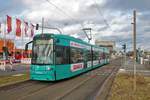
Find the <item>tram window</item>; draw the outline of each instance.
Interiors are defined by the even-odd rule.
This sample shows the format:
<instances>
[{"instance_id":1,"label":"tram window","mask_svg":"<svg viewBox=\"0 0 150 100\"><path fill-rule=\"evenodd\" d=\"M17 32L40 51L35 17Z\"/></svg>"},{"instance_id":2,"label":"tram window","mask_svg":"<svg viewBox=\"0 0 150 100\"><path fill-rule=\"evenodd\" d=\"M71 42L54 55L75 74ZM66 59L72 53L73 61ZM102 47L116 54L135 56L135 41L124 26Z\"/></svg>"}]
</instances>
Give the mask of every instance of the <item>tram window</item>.
<instances>
[{"instance_id":1,"label":"tram window","mask_svg":"<svg viewBox=\"0 0 150 100\"><path fill-rule=\"evenodd\" d=\"M96 60L96 56L94 50L93 53L93 60Z\"/></svg>"},{"instance_id":2,"label":"tram window","mask_svg":"<svg viewBox=\"0 0 150 100\"><path fill-rule=\"evenodd\" d=\"M39 44L43 42L35 42L33 46L32 62L32 64L53 64L53 45L52 44L48 42L44 44ZM44 41L42 40L36 40L39 41Z\"/></svg>"},{"instance_id":3,"label":"tram window","mask_svg":"<svg viewBox=\"0 0 150 100\"><path fill-rule=\"evenodd\" d=\"M106 54L107 53L103 52L103 57L101 58L106 59Z\"/></svg>"},{"instance_id":4,"label":"tram window","mask_svg":"<svg viewBox=\"0 0 150 100\"><path fill-rule=\"evenodd\" d=\"M110 57L109 53L106 53L106 59L109 59L109 55Z\"/></svg>"},{"instance_id":5,"label":"tram window","mask_svg":"<svg viewBox=\"0 0 150 100\"><path fill-rule=\"evenodd\" d=\"M70 52L71 59L71 63L78 63L83 62L83 51L81 49L71 48L71 54Z\"/></svg>"},{"instance_id":6,"label":"tram window","mask_svg":"<svg viewBox=\"0 0 150 100\"><path fill-rule=\"evenodd\" d=\"M91 61L92 59L92 53L89 51L88 50L86 57L87 57L87 61Z\"/></svg>"},{"instance_id":7,"label":"tram window","mask_svg":"<svg viewBox=\"0 0 150 100\"><path fill-rule=\"evenodd\" d=\"M99 60L104 59L104 57L103 59L104 53L100 51L99 52Z\"/></svg>"},{"instance_id":8,"label":"tram window","mask_svg":"<svg viewBox=\"0 0 150 100\"><path fill-rule=\"evenodd\" d=\"M61 46L56 46L56 64L69 64L69 47Z\"/></svg>"},{"instance_id":9,"label":"tram window","mask_svg":"<svg viewBox=\"0 0 150 100\"><path fill-rule=\"evenodd\" d=\"M98 52L94 51L93 54L93 60L98 60L99 54Z\"/></svg>"}]
</instances>

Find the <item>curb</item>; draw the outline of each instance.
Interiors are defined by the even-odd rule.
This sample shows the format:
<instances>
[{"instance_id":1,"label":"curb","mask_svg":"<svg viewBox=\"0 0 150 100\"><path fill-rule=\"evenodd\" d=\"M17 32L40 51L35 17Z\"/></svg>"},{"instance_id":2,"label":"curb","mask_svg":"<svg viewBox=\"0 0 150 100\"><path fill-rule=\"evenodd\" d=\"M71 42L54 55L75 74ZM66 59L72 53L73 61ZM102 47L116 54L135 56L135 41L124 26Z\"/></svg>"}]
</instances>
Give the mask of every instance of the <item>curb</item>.
<instances>
[{"instance_id":1,"label":"curb","mask_svg":"<svg viewBox=\"0 0 150 100\"><path fill-rule=\"evenodd\" d=\"M117 68L116 67L115 72L112 73L111 74L104 82L103 84L97 93L94 99L95 100L106 100L108 95L109 95L109 89L110 89L114 79L117 73L115 73L118 72L119 68ZM106 94L106 92L107 92L107 93Z\"/></svg>"},{"instance_id":2,"label":"curb","mask_svg":"<svg viewBox=\"0 0 150 100\"><path fill-rule=\"evenodd\" d=\"M7 87L21 83L28 81L30 80L28 79L27 79L20 81L10 82L5 84L1 84L0 87L0 88Z\"/></svg>"}]
</instances>

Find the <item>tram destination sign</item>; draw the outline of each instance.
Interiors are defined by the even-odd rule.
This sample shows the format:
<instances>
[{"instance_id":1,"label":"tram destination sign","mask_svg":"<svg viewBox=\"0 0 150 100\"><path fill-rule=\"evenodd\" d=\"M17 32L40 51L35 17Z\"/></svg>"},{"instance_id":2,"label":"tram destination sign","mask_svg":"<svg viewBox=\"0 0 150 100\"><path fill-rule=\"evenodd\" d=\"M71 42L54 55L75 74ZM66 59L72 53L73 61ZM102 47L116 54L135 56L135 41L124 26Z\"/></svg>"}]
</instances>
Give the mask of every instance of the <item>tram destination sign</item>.
<instances>
[{"instance_id":1,"label":"tram destination sign","mask_svg":"<svg viewBox=\"0 0 150 100\"><path fill-rule=\"evenodd\" d=\"M91 47L87 45L79 43L72 41L71 40L70 45L71 47L82 48L89 50L91 49Z\"/></svg>"},{"instance_id":2,"label":"tram destination sign","mask_svg":"<svg viewBox=\"0 0 150 100\"><path fill-rule=\"evenodd\" d=\"M51 44L53 44L53 39L48 39L50 40L36 40L35 44L38 45Z\"/></svg>"}]
</instances>

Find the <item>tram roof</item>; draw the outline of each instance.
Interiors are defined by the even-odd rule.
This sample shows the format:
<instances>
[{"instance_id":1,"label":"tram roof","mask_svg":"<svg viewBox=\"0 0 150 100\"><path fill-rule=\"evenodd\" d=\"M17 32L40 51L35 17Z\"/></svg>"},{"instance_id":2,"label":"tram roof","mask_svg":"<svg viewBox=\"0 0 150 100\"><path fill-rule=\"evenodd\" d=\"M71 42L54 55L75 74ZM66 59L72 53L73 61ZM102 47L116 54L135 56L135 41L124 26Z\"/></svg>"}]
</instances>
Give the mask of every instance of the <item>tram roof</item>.
<instances>
[{"instance_id":1,"label":"tram roof","mask_svg":"<svg viewBox=\"0 0 150 100\"><path fill-rule=\"evenodd\" d=\"M38 38L43 37L50 38L54 37L52 38L59 38L68 39L68 40L77 42L91 46L93 46L95 48L104 49L108 52L110 51L106 49L108 48L104 47L98 47L100 46L90 44L85 41L82 40L78 38L75 38L75 37L63 34L59 34L49 33L44 33L42 34L38 34L35 36L34 37L34 38ZM43 36L42 37L42 35L43 35Z\"/></svg>"},{"instance_id":2,"label":"tram roof","mask_svg":"<svg viewBox=\"0 0 150 100\"><path fill-rule=\"evenodd\" d=\"M61 38L70 40L74 41L88 45L92 45L78 38L73 37L68 35L60 34L46 33L42 33L44 34L37 34L34 38L38 38L42 37L42 35L44 36L43 37L49 38L52 37L57 38Z\"/></svg>"}]
</instances>

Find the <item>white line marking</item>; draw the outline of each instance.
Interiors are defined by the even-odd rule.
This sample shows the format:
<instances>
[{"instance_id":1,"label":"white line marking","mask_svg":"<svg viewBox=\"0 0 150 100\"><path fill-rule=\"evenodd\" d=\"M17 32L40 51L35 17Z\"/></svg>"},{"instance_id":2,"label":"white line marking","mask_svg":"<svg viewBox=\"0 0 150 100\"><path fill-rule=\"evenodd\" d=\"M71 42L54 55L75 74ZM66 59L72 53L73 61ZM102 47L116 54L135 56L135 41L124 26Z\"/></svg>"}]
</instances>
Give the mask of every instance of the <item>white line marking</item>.
<instances>
[{"instance_id":1,"label":"white line marking","mask_svg":"<svg viewBox=\"0 0 150 100\"><path fill-rule=\"evenodd\" d=\"M16 75L11 75L14 76L21 76L25 74L14 74Z\"/></svg>"}]
</instances>

